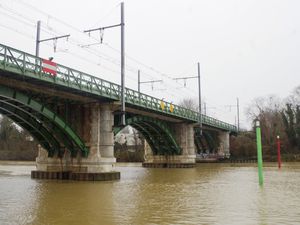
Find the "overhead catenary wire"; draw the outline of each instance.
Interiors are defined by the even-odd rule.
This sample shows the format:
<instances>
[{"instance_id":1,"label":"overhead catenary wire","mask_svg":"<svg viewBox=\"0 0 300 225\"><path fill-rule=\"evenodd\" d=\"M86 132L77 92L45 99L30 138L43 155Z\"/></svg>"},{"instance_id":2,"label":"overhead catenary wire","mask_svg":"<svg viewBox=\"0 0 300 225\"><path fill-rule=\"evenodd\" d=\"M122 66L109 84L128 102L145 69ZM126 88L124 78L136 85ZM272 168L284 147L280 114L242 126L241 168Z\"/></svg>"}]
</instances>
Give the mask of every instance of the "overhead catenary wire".
<instances>
[{"instance_id":1,"label":"overhead catenary wire","mask_svg":"<svg viewBox=\"0 0 300 225\"><path fill-rule=\"evenodd\" d=\"M34 40L34 37L24 33L20 32L17 30L7 26L3 25L0 26L7 28L5 29L8 29L14 31L33 40ZM67 53L75 56L89 63L93 63L96 64L96 62L92 62L83 57L79 55L76 55L76 53L69 52ZM212 106L211 108L213 108L218 111L222 111L222 113L228 113L228 111L223 110L219 105L216 109L216 106ZM102 68L108 71L110 71L116 74L119 74L119 71L113 70L107 67L103 66L102 67ZM174 96L174 93L167 91L166 91L170 96ZM129 78L130 80L135 81L137 81L133 78ZM50 44L45 43L46 45L51 46ZM132 70L128 69L128 71L132 72ZM243 122L242 120L241 123ZM61 50L60 48L59 50ZM185 87L184 89L186 89Z\"/></svg>"},{"instance_id":2,"label":"overhead catenary wire","mask_svg":"<svg viewBox=\"0 0 300 225\"><path fill-rule=\"evenodd\" d=\"M162 72L159 70L142 62L134 57L130 56L131 55L126 54L126 58L130 60L128 61L138 64L134 66L130 64L131 63L126 64L126 71L131 72L127 74L131 81L136 81L137 77L137 72L140 68L139 65L143 68L142 72L143 76L147 77L151 80L157 79L157 75L164 78L164 85L173 90L179 88L181 85L173 81L172 82L173 77L172 75ZM119 66L120 60L115 58L92 47L85 50L90 54L92 54L110 63L115 66ZM81 32L83 31L63 21L51 15L47 14L49 19L53 19L73 29L77 32ZM182 91L190 96L196 95L196 90L188 87L182 89ZM77 40L71 37L69 43L75 46L81 48L77 45L82 42ZM174 92L167 90L164 92L173 96L182 97L182 93ZM117 74L120 72L101 64L101 67L106 70ZM49 30L43 28L43 32L46 32L51 35L56 33L56 30L51 29ZM119 51L108 43L104 42L101 46L106 46L107 48L112 49ZM31 35L25 34L17 29L11 28L10 29L16 32L23 33L22 35L27 35L28 38L35 38ZM23 21L24 25L27 21L33 29L35 27L34 22L29 22L27 17L23 16L27 19ZM66 53L72 55L75 57L79 58L79 55L75 53L71 50ZM33 8L29 6L29 8L36 10L40 13L46 13L41 10L34 7ZM20 2L23 4L30 5L21 0ZM93 63L96 65L100 62L94 61ZM22 14L17 13L18 17ZM84 60L84 57L81 57L81 60ZM19 20L23 20L19 18ZM88 62L87 60L84 61Z\"/></svg>"},{"instance_id":3,"label":"overhead catenary wire","mask_svg":"<svg viewBox=\"0 0 300 225\"><path fill-rule=\"evenodd\" d=\"M82 32L81 30L77 28L72 25L69 24L64 21L53 16L29 4L24 2L25 1L20 0L20 4L21 3L29 8L33 9L33 10L38 12L44 15L48 15L48 19L49 17L53 19L54 19L59 22L73 29L78 32ZM141 62L133 57L128 55L129 54L125 54L127 58L132 60L141 65L149 69L158 74L171 80L172 80L172 78L171 76L159 71L160 70L158 70L151 66L149 66ZM110 46L110 48L115 50L116 51L120 52L120 50L118 50ZM117 7L119 5L118 3ZM107 46L109 46L108 43ZM138 70L137 68L136 70Z\"/></svg>"},{"instance_id":4,"label":"overhead catenary wire","mask_svg":"<svg viewBox=\"0 0 300 225\"><path fill-rule=\"evenodd\" d=\"M87 60L83 57L79 56L81 55L77 55L74 53L68 52L68 54L70 54L85 61L89 63L91 63L91 60ZM115 72L113 73L119 74L119 72L111 69L102 65L101 67L108 71ZM21 34L26 36L26 34L19 32L16 30L9 27L5 27L13 31L16 31ZM174 97L174 93L167 91L167 92L169 95ZM32 36L27 35L27 37L33 40L34 40L34 37ZM137 80L134 78L129 78L130 80L135 81ZM135 71L131 69L127 69L127 70L133 72L131 71ZM50 44L45 43L46 45L51 46ZM64 51L61 49L57 50L60 51ZM92 62L95 64L96 64L96 62ZM161 90L162 89L158 90L161 91ZM150 86L149 84L148 86Z\"/></svg>"},{"instance_id":5,"label":"overhead catenary wire","mask_svg":"<svg viewBox=\"0 0 300 225\"><path fill-rule=\"evenodd\" d=\"M55 20L73 29L78 32L81 32L81 30L53 16L45 12L44 11L37 8L21 0L20 3L31 9L40 13L44 15L48 15L49 16L47 17ZM162 76L169 78L171 81L172 77L167 75L152 67L147 65L132 57L128 55L126 55L126 57L149 69L156 73L161 75ZM116 50L116 49L111 46L110 47L110 48ZM136 68L136 72L138 69L139 68ZM153 76L150 75L152 78L153 80ZM109 46L108 43L107 46ZM118 50L117 50L118 52L120 51ZM145 73L144 73L145 75L147 74ZM98 56L100 57L99 54ZM174 89L174 86L173 87Z\"/></svg>"},{"instance_id":6,"label":"overhead catenary wire","mask_svg":"<svg viewBox=\"0 0 300 225\"><path fill-rule=\"evenodd\" d=\"M20 31L20 30L13 28L12 28L9 26L2 24L0 24L0 27L7 29L22 35L30 39L34 39L35 38L31 35Z\"/></svg>"}]
</instances>

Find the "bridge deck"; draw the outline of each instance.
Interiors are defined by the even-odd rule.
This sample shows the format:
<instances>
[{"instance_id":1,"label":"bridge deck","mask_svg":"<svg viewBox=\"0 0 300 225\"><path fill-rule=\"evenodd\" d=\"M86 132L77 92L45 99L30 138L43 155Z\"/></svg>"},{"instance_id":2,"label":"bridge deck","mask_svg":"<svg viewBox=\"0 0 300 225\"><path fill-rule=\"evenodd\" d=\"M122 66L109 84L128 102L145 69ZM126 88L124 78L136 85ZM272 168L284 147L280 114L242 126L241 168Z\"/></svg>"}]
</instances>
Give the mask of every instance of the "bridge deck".
<instances>
[{"instance_id":1,"label":"bridge deck","mask_svg":"<svg viewBox=\"0 0 300 225\"><path fill-rule=\"evenodd\" d=\"M121 86L119 85L102 79L68 67L58 64L57 65L57 72L56 76L43 72L42 67L42 61L43 59L19 50L0 44L0 71L8 73L11 73L22 76L23 78L34 79L61 87L82 92L116 101L120 101L121 97ZM194 111L148 95L136 91L125 87L125 96L126 106L135 107L167 116L185 120L197 123L199 122L199 113ZM207 126L232 132L237 132L236 126L202 114L202 123Z\"/></svg>"}]
</instances>

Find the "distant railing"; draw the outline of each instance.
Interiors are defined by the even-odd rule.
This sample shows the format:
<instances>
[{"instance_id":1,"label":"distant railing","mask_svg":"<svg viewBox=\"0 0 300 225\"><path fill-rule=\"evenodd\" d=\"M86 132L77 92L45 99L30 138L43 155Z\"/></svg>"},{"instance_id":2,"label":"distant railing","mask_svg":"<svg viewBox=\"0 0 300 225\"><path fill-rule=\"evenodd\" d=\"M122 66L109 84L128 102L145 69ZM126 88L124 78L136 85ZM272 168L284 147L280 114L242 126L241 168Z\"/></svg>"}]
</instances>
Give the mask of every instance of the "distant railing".
<instances>
[{"instance_id":1,"label":"distant railing","mask_svg":"<svg viewBox=\"0 0 300 225\"><path fill-rule=\"evenodd\" d=\"M3 70L24 75L25 76L57 84L63 86L91 93L115 100L121 100L121 86L119 85L85 73L59 64L57 64L57 72L56 77L42 71L42 58L40 58L13 48L0 44L0 68ZM199 122L199 113L194 111L148 95L136 91L128 88L125 88L125 98L126 104L137 106L152 110L161 113L189 120L195 122ZM202 114L202 120L203 124L225 130L236 132L237 130L236 126L224 122Z\"/></svg>"}]
</instances>

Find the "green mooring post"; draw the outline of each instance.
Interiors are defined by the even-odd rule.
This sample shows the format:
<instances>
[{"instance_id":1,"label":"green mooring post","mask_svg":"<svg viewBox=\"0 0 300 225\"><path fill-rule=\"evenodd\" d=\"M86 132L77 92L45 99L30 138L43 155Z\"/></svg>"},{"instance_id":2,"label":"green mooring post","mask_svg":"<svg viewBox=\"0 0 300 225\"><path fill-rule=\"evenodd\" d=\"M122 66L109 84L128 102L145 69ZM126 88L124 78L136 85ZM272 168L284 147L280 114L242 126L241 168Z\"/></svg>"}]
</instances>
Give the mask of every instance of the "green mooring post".
<instances>
[{"instance_id":1,"label":"green mooring post","mask_svg":"<svg viewBox=\"0 0 300 225\"><path fill-rule=\"evenodd\" d=\"M261 136L261 132L259 119L258 121L257 119L255 123L256 127L256 133L257 149L257 155L258 169L259 181L259 185L263 185L263 166L262 153Z\"/></svg>"}]
</instances>

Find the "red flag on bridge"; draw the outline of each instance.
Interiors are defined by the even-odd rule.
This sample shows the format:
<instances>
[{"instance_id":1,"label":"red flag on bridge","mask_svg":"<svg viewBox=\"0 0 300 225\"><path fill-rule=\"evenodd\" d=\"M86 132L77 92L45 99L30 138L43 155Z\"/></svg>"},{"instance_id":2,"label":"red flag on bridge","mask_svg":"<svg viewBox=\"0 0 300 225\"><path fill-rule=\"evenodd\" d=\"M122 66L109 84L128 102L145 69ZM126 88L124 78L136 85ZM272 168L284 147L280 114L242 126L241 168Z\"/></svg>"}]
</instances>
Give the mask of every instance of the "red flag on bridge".
<instances>
[{"instance_id":1,"label":"red flag on bridge","mask_svg":"<svg viewBox=\"0 0 300 225\"><path fill-rule=\"evenodd\" d=\"M42 70L43 72L47 72L55 76L56 76L57 72L57 65L56 63L51 61L52 60L43 59L42 62Z\"/></svg>"}]
</instances>

